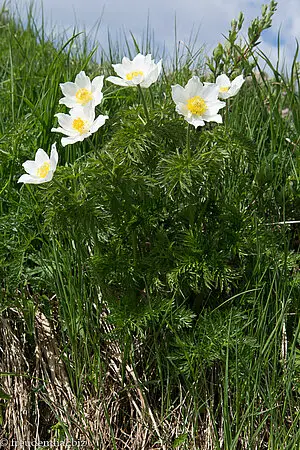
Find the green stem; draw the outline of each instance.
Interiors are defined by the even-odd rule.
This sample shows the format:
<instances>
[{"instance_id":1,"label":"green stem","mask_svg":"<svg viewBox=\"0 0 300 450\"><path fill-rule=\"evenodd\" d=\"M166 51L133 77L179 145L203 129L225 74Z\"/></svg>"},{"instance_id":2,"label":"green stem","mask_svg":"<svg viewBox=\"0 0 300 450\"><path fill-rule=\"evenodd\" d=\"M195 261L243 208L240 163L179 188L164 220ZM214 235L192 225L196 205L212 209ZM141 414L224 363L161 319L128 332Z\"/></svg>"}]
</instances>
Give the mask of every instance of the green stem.
<instances>
[{"instance_id":1,"label":"green stem","mask_svg":"<svg viewBox=\"0 0 300 450\"><path fill-rule=\"evenodd\" d=\"M186 143L186 151L188 160L188 164L191 157L190 138L190 125L188 122L187 126ZM188 214L189 226L192 227L193 223L193 214L192 209L190 204L188 207Z\"/></svg>"},{"instance_id":2,"label":"green stem","mask_svg":"<svg viewBox=\"0 0 300 450\"><path fill-rule=\"evenodd\" d=\"M73 194L61 183L56 179L58 178L53 177L52 181L58 186L59 186L61 190L65 193L74 201L74 199L75 199Z\"/></svg>"},{"instance_id":3,"label":"green stem","mask_svg":"<svg viewBox=\"0 0 300 450\"><path fill-rule=\"evenodd\" d=\"M190 158L191 154L190 143L190 124L188 123L187 127L186 144L186 150L188 158Z\"/></svg>"},{"instance_id":4,"label":"green stem","mask_svg":"<svg viewBox=\"0 0 300 450\"><path fill-rule=\"evenodd\" d=\"M92 141L92 140L89 136L88 141L91 147L94 152L97 152L97 150L93 142Z\"/></svg>"},{"instance_id":5,"label":"green stem","mask_svg":"<svg viewBox=\"0 0 300 450\"><path fill-rule=\"evenodd\" d=\"M26 184L26 187L28 190L35 203L38 204L38 202L34 195L32 191L32 188L30 184ZM23 184L22 188L24 186Z\"/></svg>"},{"instance_id":6,"label":"green stem","mask_svg":"<svg viewBox=\"0 0 300 450\"><path fill-rule=\"evenodd\" d=\"M150 94L151 102L152 109L154 109L155 106L153 93L150 85L149 90Z\"/></svg>"},{"instance_id":7,"label":"green stem","mask_svg":"<svg viewBox=\"0 0 300 450\"><path fill-rule=\"evenodd\" d=\"M147 106L143 92L141 87L139 86L141 85L137 85L139 92L143 105L146 118L147 122L149 122L149 115Z\"/></svg>"},{"instance_id":8,"label":"green stem","mask_svg":"<svg viewBox=\"0 0 300 450\"><path fill-rule=\"evenodd\" d=\"M226 119L226 125L228 125L229 119L229 102L227 98L226 105L226 117L225 115Z\"/></svg>"}]
</instances>

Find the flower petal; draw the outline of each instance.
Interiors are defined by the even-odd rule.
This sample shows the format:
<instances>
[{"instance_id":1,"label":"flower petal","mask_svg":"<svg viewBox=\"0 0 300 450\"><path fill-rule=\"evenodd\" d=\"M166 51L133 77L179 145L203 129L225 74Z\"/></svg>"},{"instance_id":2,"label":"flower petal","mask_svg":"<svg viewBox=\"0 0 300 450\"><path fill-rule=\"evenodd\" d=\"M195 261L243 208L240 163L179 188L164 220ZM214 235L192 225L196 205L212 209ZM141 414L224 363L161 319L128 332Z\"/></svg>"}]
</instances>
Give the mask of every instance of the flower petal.
<instances>
[{"instance_id":1,"label":"flower petal","mask_svg":"<svg viewBox=\"0 0 300 450\"><path fill-rule=\"evenodd\" d=\"M18 183L33 184L40 184L45 182L45 180L41 178L37 177L34 177L27 174L23 174L18 180Z\"/></svg>"},{"instance_id":2,"label":"flower petal","mask_svg":"<svg viewBox=\"0 0 300 450\"><path fill-rule=\"evenodd\" d=\"M99 115L95 120L90 128L90 132L93 133L97 131L100 127L104 125L105 121L109 118L108 116L100 115Z\"/></svg>"},{"instance_id":3,"label":"flower petal","mask_svg":"<svg viewBox=\"0 0 300 450\"><path fill-rule=\"evenodd\" d=\"M49 157L48 155L43 149L39 148L36 153L35 158L35 162L37 166L38 167L39 167L45 163L45 162L49 162Z\"/></svg>"},{"instance_id":4,"label":"flower petal","mask_svg":"<svg viewBox=\"0 0 300 450\"><path fill-rule=\"evenodd\" d=\"M230 90L226 92L219 92L219 95L218 93L219 98L223 99L224 100L228 99L230 96L231 98L231 96L229 92Z\"/></svg>"},{"instance_id":5,"label":"flower petal","mask_svg":"<svg viewBox=\"0 0 300 450\"><path fill-rule=\"evenodd\" d=\"M84 71L82 71L76 76L75 80L75 84L81 89L84 88L90 91L91 91L91 82L89 77L87 76L86 75Z\"/></svg>"},{"instance_id":6,"label":"flower petal","mask_svg":"<svg viewBox=\"0 0 300 450\"><path fill-rule=\"evenodd\" d=\"M58 153L56 147L56 142L51 146L50 161L50 168L53 173L56 169L58 161Z\"/></svg>"},{"instance_id":7,"label":"flower petal","mask_svg":"<svg viewBox=\"0 0 300 450\"><path fill-rule=\"evenodd\" d=\"M127 73L131 71L131 66L126 63L127 64L121 63L123 64L113 64L112 66L117 75L122 78L125 78ZM106 78L107 79L111 77ZM124 61L124 58L123 59Z\"/></svg>"},{"instance_id":8,"label":"flower petal","mask_svg":"<svg viewBox=\"0 0 300 450\"><path fill-rule=\"evenodd\" d=\"M228 92L229 96L231 97L236 95L244 82L244 79L242 75L239 75L232 81L231 86Z\"/></svg>"},{"instance_id":9,"label":"flower petal","mask_svg":"<svg viewBox=\"0 0 300 450\"><path fill-rule=\"evenodd\" d=\"M205 124L205 123L202 119L193 117L189 118L185 117L185 120L196 128L199 126L204 126Z\"/></svg>"},{"instance_id":10,"label":"flower petal","mask_svg":"<svg viewBox=\"0 0 300 450\"><path fill-rule=\"evenodd\" d=\"M243 77L243 75L241 75L237 76L232 82L232 85L237 86L240 88L244 82L245 81Z\"/></svg>"},{"instance_id":11,"label":"flower petal","mask_svg":"<svg viewBox=\"0 0 300 450\"><path fill-rule=\"evenodd\" d=\"M190 113L189 112L185 103L178 103L176 106L176 112L177 112L182 115L186 116Z\"/></svg>"},{"instance_id":12,"label":"flower petal","mask_svg":"<svg viewBox=\"0 0 300 450\"><path fill-rule=\"evenodd\" d=\"M128 85L133 86L135 86L140 85L144 78L144 75L137 75L133 77L132 80L129 80L127 81Z\"/></svg>"},{"instance_id":13,"label":"flower petal","mask_svg":"<svg viewBox=\"0 0 300 450\"><path fill-rule=\"evenodd\" d=\"M208 122L212 122L213 120L213 122L222 123L223 121L222 116L220 114L216 114L206 118L205 120Z\"/></svg>"},{"instance_id":14,"label":"flower petal","mask_svg":"<svg viewBox=\"0 0 300 450\"><path fill-rule=\"evenodd\" d=\"M230 80L226 74L220 74L216 79L216 84L220 87L230 87L231 85L231 84Z\"/></svg>"},{"instance_id":15,"label":"flower petal","mask_svg":"<svg viewBox=\"0 0 300 450\"><path fill-rule=\"evenodd\" d=\"M204 85L202 92L202 95L206 102L211 102L211 101L215 102L218 101L219 89L219 88L216 84L213 84L209 85Z\"/></svg>"},{"instance_id":16,"label":"flower petal","mask_svg":"<svg viewBox=\"0 0 300 450\"><path fill-rule=\"evenodd\" d=\"M129 85L128 82L127 82L121 78L112 76L109 77L105 79L117 85L122 86L127 86Z\"/></svg>"},{"instance_id":17,"label":"flower petal","mask_svg":"<svg viewBox=\"0 0 300 450\"><path fill-rule=\"evenodd\" d=\"M103 87L103 84L104 76L97 76L92 80L91 87L92 93L96 92L97 91L101 91Z\"/></svg>"},{"instance_id":18,"label":"flower petal","mask_svg":"<svg viewBox=\"0 0 300 450\"><path fill-rule=\"evenodd\" d=\"M186 103L189 97L184 88L178 84L171 86L172 92L172 98L175 103Z\"/></svg>"},{"instance_id":19,"label":"flower petal","mask_svg":"<svg viewBox=\"0 0 300 450\"><path fill-rule=\"evenodd\" d=\"M52 128L51 131L52 132L56 132L61 133L68 136L76 136L78 134L76 130L67 130L60 127L56 128Z\"/></svg>"},{"instance_id":20,"label":"flower petal","mask_svg":"<svg viewBox=\"0 0 300 450\"><path fill-rule=\"evenodd\" d=\"M100 91L98 91L93 94L93 103L92 103L94 107L100 104L103 98L103 93Z\"/></svg>"},{"instance_id":21,"label":"flower petal","mask_svg":"<svg viewBox=\"0 0 300 450\"><path fill-rule=\"evenodd\" d=\"M77 102L75 99L75 97L64 97L59 100L59 104L63 104L69 108L72 108L79 104Z\"/></svg>"},{"instance_id":22,"label":"flower petal","mask_svg":"<svg viewBox=\"0 0 300 450\"><path fill-rule=\"evenodd\" d=\"M207 117L217 114L220 109L226 106L226 103L218 100L219 101L211 102L207 102L207 109L205 113L203 115L204 118Z\"/></svg>"},{"instance_id":23,"label":"flower petal","mask_svg":"<svg viewBox=\"0 0 300 450\"><path fill-rule=\"evenodd\" d=\"M74 143L83 141L85 138L91 135L91 133L89 133L82 135L78 134L77 136L73 137L64 137L61 139L61 143L63 147L64 147L69 144L73 144Z\"/></svg>"},{"instance_id":24,"label":"flower petal","mask_svg":"<svg viewBox=\"0 0 300 450\"><path fill-rule=\"evenodd\" d=\"M68 82L64 83L60 83L60 85L63 95L67 97L74 96L75 96L78 89L75 83L71 82Z\"/></svg>"},{"instance_id":25,"label":"flower petal","mask_svg":"<svg viewBox=\"0 0 300 450\"><path fill-rule=\"evenodd\" d=\"M84 106L78 106L70 110L71 126L73 130L73 128L72 123L73 125L73 120L77 118L81 118L82 120L86 121L90 124L94 121L95 115L95 109L91 103Z\"/></svg>"},{"instance_id":26,"label":"flower petal","mask_svg":"<svg viewBox=\"0 0 300 450\"><path fill-rule=\"evenodd\" d=\"M161 70L161 61L154 66L154 67L148 74L145 78L145 80L140 83L141 87L146 88L147 88L152 84L157 81L159 75Z\"/></svg>"},{"instance_id":27,"label":"flower petal","mask_svg":"<svg viewBox=\"0 0 300 450\"><path fill-rule=\"evenodd\" d=\"M33 176L36 175L36 170L37 172L38 167L35 161L26 160L22 165L25 170L28 174Z\"/></svg>"},{"instance_id":28,"label":"flower petal","mask_svg":"<svg viewBox=\"0 0 300 450\"><path fill-rule=\"evenodd\" d=\"M144 61L145 65L151 65L152 61L152 55L150 54L148 54L144 57Z\"/></svg>"},{"instance_id":29,"label":"flower petal","mask_svg":"<svg viewBox=\"0 0 300 450\"><path fill-rule=\"evenodd\" d=\"M132 69L132 61L128 60L130 59L126 57L123 57L122 62L123 63L118 65L125 67L123 68L126 70L128 69L130 72ZM117 65L113 65L114 68Z\"/></svg>"},{"instance_id":30,"label":"flower petal","mask_svg":"<svg viewBox=\"0 0 300 450\"><path fill-rule=\"evenodd\" d=\"M52 180L54 171L50 170L46 176L47 177L42 178L43 181L41 182L48 182Z\"/></svg>"},{"instance_id":31,"label":"flower petal","mask_svg":"<svg viewBox=\"0 0 300 450\"><path fill-rule=\"evenodd\" d=\"M60 113L58 113L54 115L58 118L58 122L59 124L64 130L71 131L73 130L72 124L73 120L71 116L68 114Z\"/></svg>"},{"instance_id":32,"label":"flower petal","mask_svg":"<svg viewBox=\"0 0 300 450\"><path fill-rule=\"evenodd\" d=\"M78 108L79 113L78 115L91 124L94 121L95 117L95 108L90 104L87 105L83 107L82 108L82 112L81 114Z\"/></svg>"},{"instance_id":33,"label":"flower petal","mask_svg":"<svg viewBox=\"0 0 300 450\"><path fill-rule=\"evenodd\" d=\"M27 174L23 174L18 180L17 182L20 183L31 183L36 184L36 180L37 182L38 178L36 178Z\"/></svg>"},{"instance_id":34,"label":"flower petal","mask_svg":"<svg viewBox=\"0 0 300 450\"><path fill-rule=\"evenodd\" d=\"M185 87L186 93L187 91L188 98L191 98L198 95L201 96L202 92L203 85L200 81L199 77L197 76L193 76L188 82Z\"/></svg>"},{"instance_id":35,"label":"flower petal","mask_svg":"<svg viewBox=\"0 0 300 450\"><path fill-rule=\"evenodd\" d=\"M149 60L148 62L147 60L145 56L139 53L140 54L136 55L132 61L132 71L138 71L140 70L146 73L147 67L148 64L149 66ZM151 61L151 54L150 56L150 63Z\"/></svg>"}]
</instances>

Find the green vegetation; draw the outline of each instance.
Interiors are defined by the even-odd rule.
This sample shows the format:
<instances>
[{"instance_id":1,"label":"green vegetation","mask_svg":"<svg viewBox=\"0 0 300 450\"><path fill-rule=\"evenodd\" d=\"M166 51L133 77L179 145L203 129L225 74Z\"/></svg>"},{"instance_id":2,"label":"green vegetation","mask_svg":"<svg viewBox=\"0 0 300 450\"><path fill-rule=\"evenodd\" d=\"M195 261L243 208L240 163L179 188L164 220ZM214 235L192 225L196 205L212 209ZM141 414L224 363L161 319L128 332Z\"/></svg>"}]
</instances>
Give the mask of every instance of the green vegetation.
<instances>
[{"instance_id":1,"label":"green vegetation","mask_svg":"<svg viewBox=\"0 0 300 450\"><path fill-rule=\"evenodd\" d=\"M147 35L144 44L125 39L125 45L111 43L107 56L103 51L97 64L81 35L55 45L29 14L26 27L3 9L0 15L0 91L1 109L0 134L0 240L1 317L0 328L0 437L24 441L73 440L73 448L146 450L155 449L297 449L300 441L300 339L299 330L300 266L299 247L300 195L300 106L299 91L300 73L296 55L290 73L282 73L263 55L270 74L268 78L257 63L254 52L261 32L270 25L276 5L273 1L250 26L248 46L237 43L241 20L233 22L227 45L234 60L226 59L226 45L215 51L207 66L201 52L191 47L186 53L175 52L174 61L164 64L163 75L150 89L143 89L150 116L147 122L138 90L104 83L104 99L97 109L110 120L86 141L62 148L59 135L50 131L58 123L53 114L67 111L60 103L60 83L72 80L83 69L90 77L114 75L111 63L118 63L123 57L151 51ZM234 75L248 76L238 95L228 101L221 124L210 123L190 132L190 146L187 152L187 123L176 112L171 96L171 84L185 85L193 74L209 82L226 68ZM60 160L52 181L38 186L17 184L24 160L33 159L38 147L48 152L56 139Z\"/></svg>"}]
</instances>

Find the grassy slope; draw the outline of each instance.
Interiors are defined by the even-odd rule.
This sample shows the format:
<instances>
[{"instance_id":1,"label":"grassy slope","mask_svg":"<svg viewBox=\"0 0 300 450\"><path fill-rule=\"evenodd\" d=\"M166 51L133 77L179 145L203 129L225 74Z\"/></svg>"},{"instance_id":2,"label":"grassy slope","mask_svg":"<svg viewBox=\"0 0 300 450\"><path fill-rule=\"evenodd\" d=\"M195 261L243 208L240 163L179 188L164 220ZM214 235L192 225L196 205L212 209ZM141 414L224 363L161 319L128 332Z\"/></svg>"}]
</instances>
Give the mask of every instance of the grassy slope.
<instances>
[{"instance_id":1,"label":"grassy slope","mask_svg":"<svg viewBox=\"0 0 300 450\"><path fill-rule=\"evenodd\" d=\"M284 77L275 70L271 82L248 81L225 113L224 125L191 132L191 157L185 153L186 123L175 113L169 85L187 81L192 74L185 58L175 63L172 71L166 68L162 79L146 95L151 121L145 125L143 108L135 91L118 89L105 83L105 99L98 110L111 116L109 122L89 141L60 150L59 166L53 182L39 187L17 186L23 160L32 159L37 148L48 150L56 137L50 132L60 97L59 82L70 80L83 68L91 76L113 73L109 63L120 61L120 49L111 50L110 61L103 54L100 67L91 61L84 44L82 52L75 51L76 37L57 51L31 21L26 29L2 15L0 64L1 96L0 274L2 278L1 371L13 374L1 379L2 389L11 399L2 394L1 406L4 437L11 432L16 439L74 438L88 442L88 448L153 448L296 449L299 441L299 241L297 226L270 224L299 218L299 99L296 76ZM290 110L288 118L283 118L281 112L287 106Z\"/></svg>"}]
</instances>

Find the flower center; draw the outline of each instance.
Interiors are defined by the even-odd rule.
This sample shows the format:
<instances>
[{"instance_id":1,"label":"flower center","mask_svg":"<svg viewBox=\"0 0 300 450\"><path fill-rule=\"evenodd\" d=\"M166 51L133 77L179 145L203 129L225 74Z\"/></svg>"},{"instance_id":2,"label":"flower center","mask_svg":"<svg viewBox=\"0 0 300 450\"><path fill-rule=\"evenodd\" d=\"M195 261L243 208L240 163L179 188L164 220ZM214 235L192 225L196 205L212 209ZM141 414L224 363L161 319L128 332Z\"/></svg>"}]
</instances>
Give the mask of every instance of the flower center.
<instances>
[{"instance_id":1,"label":"flower center","mask_svg":"<svg viewBox=\"0 0 300 450\"><path fill-rule=\"evenodd\" d=\"M221 87L219 88L219 92L223 92L221 93L225 92L228 92L229 88L229 86L227 87Z\"/></svg>"},{"instance_id":2,"label":"flower center","mask_svg":"<svg viewBox=\"0 0 300 450\"><path fill-rule=\"evenodd\" d=\"M75 120L74 118L72 125L73 129L74 129L81 134L83 134L87 132L88 131L87 122L80 118L76 118Z\"/></svg>"},{"instance_id":3,"label":"flower center","mask_svg":"<svg viewBox=\"0 0 300 450\"><path fill-rule=\"evenodd\" d=\"M90 91L85 88L80 88L76 93L76 95L75 95L77 103L84 105L91 101L93 98L91 91Z\"/></svg>"},{"instance_id":4,"label":"flower center","mask_svg":"<svg viewBox=\"0 0 300 450\"><path fill-rule=\"evenodd\" d=\"M44 162L37 170L36 175L40 178L45 178L48 174L50 170L50 163L48 162Z\"/></svg>"},{"instance_id":5,"label":"flower center","mask_svg":"<svg viewBox=\"0 0 300 450\"><path fill-rule=\"evenodd\" d=\"M204 114L207 109L207 106L205 100L199 96L194 96L187 101L187 107L189 111L193 114L200 116Z\"/></svg>"},{"instance_id":6,"label":"flower center","mask_svg":"<svg viewBox=\"0 0 300 450\"><path fill-rule=\"evenodd\" d=\"M126 74L126 78L127 80L131 80L136 77L138 76L142 76L145 74L141 71L134 71Z\"/></svg>"}]
</instances>

